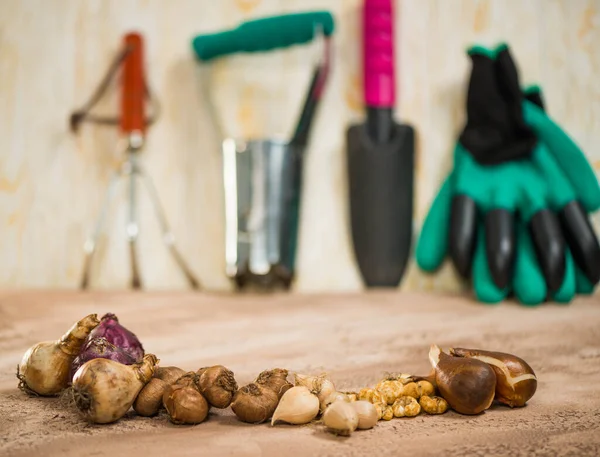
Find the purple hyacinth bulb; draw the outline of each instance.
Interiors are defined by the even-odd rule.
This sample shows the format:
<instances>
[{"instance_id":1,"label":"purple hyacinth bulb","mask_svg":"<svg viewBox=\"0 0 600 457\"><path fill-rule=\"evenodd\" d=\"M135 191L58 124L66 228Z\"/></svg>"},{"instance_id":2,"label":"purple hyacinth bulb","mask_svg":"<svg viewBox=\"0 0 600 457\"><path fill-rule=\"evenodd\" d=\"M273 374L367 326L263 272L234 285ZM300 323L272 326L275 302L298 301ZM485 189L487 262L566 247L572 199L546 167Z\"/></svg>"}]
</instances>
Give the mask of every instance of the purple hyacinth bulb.
<instances>
[{"instance_id":1,"label":"purple hyacinth bulb","mask_svg":"<svg viewBox=\"0 0 600 457\"><path fill-rule=\"evenodd\" d=\"M120 324L116 314L108 313L102 317L99 325L93 329L88 338L88 340L99 337L105 338L110 343L126 352L134 358L135 362L140 362L145 354L144 348L136 335Z\"/></svg>"},{"instance_id":2,"label":"purple hyacinth bulb","mask_svg":"<svg viewBox=\"0 0 600 457\"><path fill-rule=\"evenodd\" d=\"M100 337L96 337L86 342L78 356L74 360L71 366L70 377L71 380L79 368L87 362L93 359L100 358L108 359L127 365L131 365L137 362L131 355L120 348L110 343L107 339Z\"/></svg>"}]
</instances>

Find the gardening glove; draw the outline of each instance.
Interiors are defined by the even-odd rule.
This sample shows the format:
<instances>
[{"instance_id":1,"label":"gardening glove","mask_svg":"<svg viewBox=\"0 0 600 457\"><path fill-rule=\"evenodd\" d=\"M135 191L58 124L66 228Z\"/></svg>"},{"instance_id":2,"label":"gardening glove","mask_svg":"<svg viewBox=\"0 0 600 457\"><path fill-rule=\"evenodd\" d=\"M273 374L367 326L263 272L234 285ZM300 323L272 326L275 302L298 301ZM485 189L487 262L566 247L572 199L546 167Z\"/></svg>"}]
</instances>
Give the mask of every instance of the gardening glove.
<instances>
[{"instance_id":1,"label":"gardening glove","mask_svg":"<svg viewBox=\"0 0 600 457\"><path fill-rule=\"evenodd\" d=\"M539 303L549 295L559 301L568 301L573 297L579 277L565 239L571 247L584 278L589 281L588 287L597 283L600 275L600 247L583 208L589 212L600 207L600 189L591 168L581 152L562 130L551 121L537 104L523 98L518 82L518 75L506 46L501 46L493 52L476 46L469 51L473 64L467 100L468 121L455 148L453 170L445 181L426 218L417 247L417 263L424 271L435 271L449 254L458 272L467 280L472 275L476 295L481 301L494 302L502 300L511 288L522 303ZM557 216L557 211L561 213L562 227Z\"/></svg>"},{"instance_id":2,"label":"gardening glove","mask_svg":"<svg viewBox=\"0 0 600 457\"><path fill-rule=\"evenodd\" d=\"M539 139L544 140L553 158L563 173L548 185L563 187L554 189L559 196L556 200L563 199L563 203L554 208L558 213L566 244L566 250L571 252L574 262L576 293L591 294L600 279L600 245L588 215L600 208L600 186L592 168L582 152L575 144L544 112L544 104L539 87L533 87L525 90L524 114L526 122L535 132ZM522 100L519 84L518 71L507 47L503 45L506 49L498 54L497 63L498 77L507 100ZM520 275L518 270L514 281L541 280L532 273ZM574 196L569 200L566 195Z\"/></svg>"},{"instance_id":3,"label":"gardening glove","mask_svg":"<svg viewBox=\"0 0 600 457\"><path fill-rule=\"evenodd\" d=\"M517 253L521 263L517 264L514 280L514 287L520 290L530 290L529 295L536 295L537 290L537 298L533 297L528 300L522 294L520 298L523 302L534 304L541 302L540 295L545 279L541 274L534 251L531 247L531 240L522 220L521 223L522 236L518 236ZM594 290L595 285L582 270L578 263L585 265L586 259L584 255L579 262L579 257L576 252L574 265L575 277L575 294L591 294ZM590 243L589 260L592 264L599 261L598 253L594 245L597 237L585 211L583 215L581 213L576 216L582 220L584 228L588 228L587 234L582 234L584 240ZM533 86L526 89L523 94L525 99L545 111L543 97L539 86ZM592 190L598 183L593 173L584 173L582 177L589 180L589 186ZM568 223L572 216L563 211L561 221ZM565 250L570 251L570 247L576 245L576 240L567 240ZM568 301L574 297L565 294L557 296L559 300ZM572 257L572 253L566 254ZM588 172L592 169L588 167Z\"/></svg>"}]
</instances>

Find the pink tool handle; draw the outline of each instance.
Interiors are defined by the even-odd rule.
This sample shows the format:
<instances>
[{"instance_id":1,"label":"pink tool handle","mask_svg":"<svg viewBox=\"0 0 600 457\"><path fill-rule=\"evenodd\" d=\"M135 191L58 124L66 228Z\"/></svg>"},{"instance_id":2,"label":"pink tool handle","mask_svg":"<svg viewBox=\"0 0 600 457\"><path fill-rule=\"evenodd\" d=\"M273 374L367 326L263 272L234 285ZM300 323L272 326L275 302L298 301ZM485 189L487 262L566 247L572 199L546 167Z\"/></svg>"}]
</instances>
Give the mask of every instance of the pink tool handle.
<instances>
[{"instance_id":1,"label":"pink tool handle","mask_svg":"<svg viewBox=\"0 0 600 457\"><path fill-rule=\"evenodd\" d=\"M395 98L394 51L393 45L394 37L394 29L393 24L394 18L392 0L364 0L363 9L363 69L364 95L367 106L374 107L385 107L390 108L394 106Z\"/></svg>"}]
</instances>

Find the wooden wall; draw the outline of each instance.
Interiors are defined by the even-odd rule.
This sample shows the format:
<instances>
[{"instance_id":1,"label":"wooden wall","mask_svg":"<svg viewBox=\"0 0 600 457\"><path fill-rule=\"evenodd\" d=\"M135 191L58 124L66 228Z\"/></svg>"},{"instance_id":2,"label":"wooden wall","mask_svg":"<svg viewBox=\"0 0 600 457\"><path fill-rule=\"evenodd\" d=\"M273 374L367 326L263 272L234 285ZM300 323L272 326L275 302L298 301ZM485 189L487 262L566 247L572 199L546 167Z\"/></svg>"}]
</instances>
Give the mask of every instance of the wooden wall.
<instances>
[{"instance_id":1,"label":"wooden wall","mask_svg":"<svg viewBox=\"0 0 600 457\"><path fill-rule=\"evenodd\" d=\"M82 246L97 213L111 171L121 159L116 128L85 124L77 137L68 131L68 114L86 100L117 51L124 31L139 30L146 36L148 80L163 104L162 118L151 130L142 161L154 179L180 247L207 289L226 290L231 286L224 274L224 236L220 144L200 82L207 84L227 135L289 134L316 51L312 46L258 56L237 56L217 63L202 74L190 51L192 36L235 25L247 18L324 7L333 11L337 24L333 72L316 122L306 165L296 291L358 290L361 286L350 245L347 214L344 137L346 126L363 118L357 0L0 0L0 287L77 287L82 267ZM600 0L405 0L397 2L397 119L412 123L419 132L415 226L417 231L449 166L452 146L464 118L463 107L466 76L469 66L464 49L476 41L490 46L502 40L510 43L520 66L523 83L540 82L546 92L549 111L579 143L600 172ZM187 287L164 247L146 196L141 194L141 273L148 289L176 289ZM123 191L113 206L93 278L95 288L126 288L130 266L124 230L125 195ZM401 287L407 289L455 290L458 284L450 267L433 277L424 276L412 265ZM113 89L97 108L98 113L116 113L118 93ZM600 229L600 215L595 215L595 225Z\"/></svg>"}]
</instances>

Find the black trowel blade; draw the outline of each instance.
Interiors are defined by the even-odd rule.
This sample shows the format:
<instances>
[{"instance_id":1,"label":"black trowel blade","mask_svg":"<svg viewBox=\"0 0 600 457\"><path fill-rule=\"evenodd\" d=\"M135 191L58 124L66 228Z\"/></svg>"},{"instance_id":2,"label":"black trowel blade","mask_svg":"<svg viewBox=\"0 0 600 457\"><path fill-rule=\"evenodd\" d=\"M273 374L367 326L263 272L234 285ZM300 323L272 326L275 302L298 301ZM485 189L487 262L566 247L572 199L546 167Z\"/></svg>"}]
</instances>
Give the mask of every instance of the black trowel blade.
<instances>
[{"instance_id":1,"label":"black trowel blade","mask_svg":"<svg viewBox=\"0 0 600 457\"><path fill-rule=\"evenodd\" d=\"M413 214L414 158L414 129L408 125L394 124L393 135L389 142L382 144L375 144L368 135L364 124L350 127L347 133L347 142L351 232L355 255L363 280L368 287L394 287L398 286L405 271L411 250Z\"/></svg>"}]
</instances>

